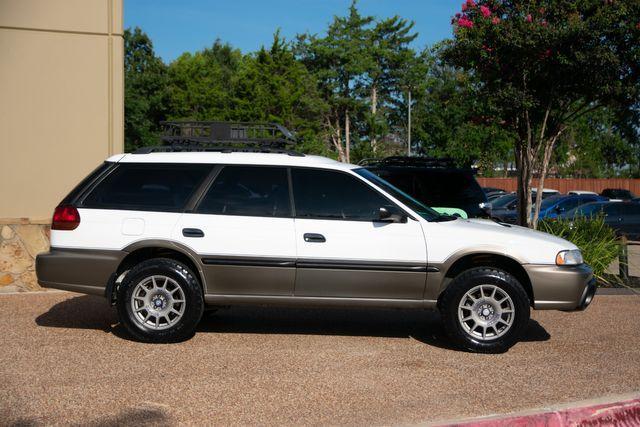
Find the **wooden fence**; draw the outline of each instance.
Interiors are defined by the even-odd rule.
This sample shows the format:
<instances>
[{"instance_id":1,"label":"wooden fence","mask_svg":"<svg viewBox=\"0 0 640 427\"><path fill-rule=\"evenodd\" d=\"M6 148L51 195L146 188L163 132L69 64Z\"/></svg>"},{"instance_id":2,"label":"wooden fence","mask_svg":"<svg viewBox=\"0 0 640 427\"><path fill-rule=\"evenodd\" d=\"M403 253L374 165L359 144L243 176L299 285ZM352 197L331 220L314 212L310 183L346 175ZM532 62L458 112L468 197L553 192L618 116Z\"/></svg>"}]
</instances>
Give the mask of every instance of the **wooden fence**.
<instances>
[{"instance_id":1,"label":"wooden fence","mask_svg":"<svg viewBox=\"0 0 640 427\"><path fill-rule=\"evenodd\" d=\"M607 179L547 178L545 181L545 188L555 189L563 193L574 190L592 191L598 193L607 188L612 188L627 189L634 193L636 196L640 196L640 179L614 178ZM493 178L477 177L479 184L484 187L493 187L502 189L506 191L516 191L517 185L517 178ZM533 183L534 189L538 184L537 179L533 179Z\"/></svg>"}]
</instances>

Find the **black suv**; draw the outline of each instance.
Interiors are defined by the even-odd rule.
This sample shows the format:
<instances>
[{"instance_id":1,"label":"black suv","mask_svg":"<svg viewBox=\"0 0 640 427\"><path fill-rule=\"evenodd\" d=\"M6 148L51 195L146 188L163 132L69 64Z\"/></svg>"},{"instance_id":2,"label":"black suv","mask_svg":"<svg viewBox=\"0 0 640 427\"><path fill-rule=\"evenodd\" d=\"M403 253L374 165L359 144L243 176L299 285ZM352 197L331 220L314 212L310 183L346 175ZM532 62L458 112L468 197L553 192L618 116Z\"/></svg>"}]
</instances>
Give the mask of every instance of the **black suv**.
<instances>
[{"instance_id":1,"label":"black suv","mask_svg":"<svg viewBox=\"0 0 640 427\"><path fill-rule=\"evenodd\" d=\"M456 168L452 160L421 157L405 157L395 156L382 159L365 159L359 163L374 173L428 206L439 207L457 208L465 211L469 218L489 217L489 208L486 195L474 177L474 170Z\"/></svg>"}]
</instances>

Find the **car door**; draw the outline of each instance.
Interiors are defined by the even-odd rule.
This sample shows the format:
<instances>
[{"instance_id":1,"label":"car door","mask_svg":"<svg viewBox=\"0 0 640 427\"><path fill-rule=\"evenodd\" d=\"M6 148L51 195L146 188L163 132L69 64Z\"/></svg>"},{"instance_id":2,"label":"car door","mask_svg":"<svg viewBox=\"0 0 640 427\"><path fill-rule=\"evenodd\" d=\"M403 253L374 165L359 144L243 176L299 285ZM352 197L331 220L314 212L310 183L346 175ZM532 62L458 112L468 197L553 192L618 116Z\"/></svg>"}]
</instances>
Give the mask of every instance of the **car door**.
<instances>
[{"instance_id":1,"label":"car door","mask_svg":"<svg viewBox=\"0 0 640 427\"><path fill-rule=\"evenodd\" d=\"M634 203L620 203L620 217L619 230L631 240L636 240L640 234L640 204Z\"/></svg>"},{"instance_id":2,"label":"car door","mask_svg":"<svg viewBox=\"0 0 640 427\"><path fill-rule=\"evenodd\" d=\"M390 210L400 209L365 181L348 172L306 168L291 168L295 213L295 228L297 252L297 271L294 294L298 296L355 298L410 299L422 299L426 277L426 247L424 235L419 222L410 218L403 222L379 222L379 209L387 205Z\"/></svg>"},{"instance_id":3,"label":"car door","mask_svg":"<svg viewBox=\"0 0 640 427\"><path fill-rule=\"evenodd\" d=\"M621 224L622 220L620 208L620 202L611 202L603 205L603 209L602 211L605 216L605 223L615 230L618 235L624 232L621 228Z\"/></svg>"},{"instance_id":4,"label":"car door","mask_svg":"<svg viewBox=\"0 0 640 427\"><path fill-rule=\"evenodd\" d=\"M187 245L201 257L207 285L207 293L231 295L292 295L295 276L295 231L289 189L287 169L283 167L227 165L222 168L204 194L192 213L185 213L180 220L175 239Z\"/></svg>"}]
</instances>

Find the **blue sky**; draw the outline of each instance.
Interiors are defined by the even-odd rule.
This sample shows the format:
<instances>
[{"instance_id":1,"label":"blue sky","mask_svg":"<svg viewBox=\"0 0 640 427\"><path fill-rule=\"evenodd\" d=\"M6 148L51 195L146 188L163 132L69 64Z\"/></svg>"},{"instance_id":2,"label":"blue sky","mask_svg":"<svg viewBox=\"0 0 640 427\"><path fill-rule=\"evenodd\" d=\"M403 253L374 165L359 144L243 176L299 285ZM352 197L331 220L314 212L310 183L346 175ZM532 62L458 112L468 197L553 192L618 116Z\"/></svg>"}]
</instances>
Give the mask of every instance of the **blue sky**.
<instances>
[{"instance_id":1,"label":"blue sky","mask_svg":"<svg viewBox=\"0 0 640 427\"><path fill-rule=\"evenodd\" d=\"M125 27L139 26L152 38L156 52L168 63L186 51L195 51L211 45L218 37L247 53L271 43L274 31L278 28L287 39L291 39L298 33L308 32L322 34L334 15L345 15L352 0L150 0L125 0L124 15ZM397 15L415 21L415 30L420 34L413 46L420 49L451 35L450 19L460 8L461 0L360 0L358 6L362 13L382 17Z\"/></svg>"}]
</instances>

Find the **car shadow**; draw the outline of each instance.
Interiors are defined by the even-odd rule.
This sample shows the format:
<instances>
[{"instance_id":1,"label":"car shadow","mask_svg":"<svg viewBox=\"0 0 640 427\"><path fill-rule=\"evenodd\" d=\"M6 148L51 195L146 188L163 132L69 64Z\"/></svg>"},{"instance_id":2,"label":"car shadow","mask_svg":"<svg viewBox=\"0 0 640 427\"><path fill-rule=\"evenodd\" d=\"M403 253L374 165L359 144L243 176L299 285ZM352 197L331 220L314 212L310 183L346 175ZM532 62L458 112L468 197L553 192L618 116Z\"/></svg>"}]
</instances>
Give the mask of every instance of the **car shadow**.
<instances>
[{"instance_id":1,"label":"car shadow","mask_svg":"<svg viewBox=\"0 0 640 427\"><path fill-rule=\"evenodd\" d=\"M362 336L397 338L411 338L432 346L448 349L453 349L444 333L438 313L434 311L414 310L353 308L348 310L335 308L300 308L253 306L235 306L210 313L205 313L197 329L198 333L292 334L307 335ZM102 297L85 295L64 300L56 304L35 319L36 324L43 327L93 329L111 333L125 339L131 339L127 332L118 322L115 309L107 304ZM551 336L535 319L530 321L520 341L547 341Z\"/></svg>"}]
</instances>

